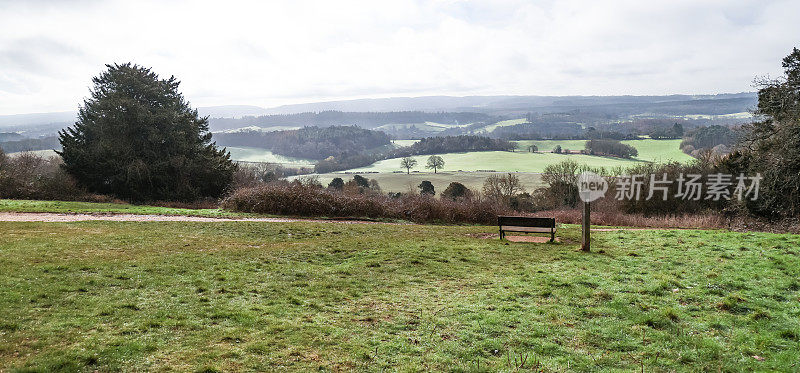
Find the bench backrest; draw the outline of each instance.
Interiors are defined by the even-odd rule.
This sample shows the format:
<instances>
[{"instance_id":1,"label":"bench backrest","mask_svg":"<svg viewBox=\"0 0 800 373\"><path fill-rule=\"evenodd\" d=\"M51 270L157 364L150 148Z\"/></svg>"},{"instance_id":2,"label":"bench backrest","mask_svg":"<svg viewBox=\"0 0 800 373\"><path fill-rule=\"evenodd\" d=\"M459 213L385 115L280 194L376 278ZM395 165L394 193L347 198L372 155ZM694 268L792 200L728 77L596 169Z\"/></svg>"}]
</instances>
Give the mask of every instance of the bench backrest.
<instances>
[{"instance_id":1,"label":"bench backrest","mask_svg":"<svg viewBox=\"0 0 800 373\"><path fill-rule=\"evenodd\" d=\"M509 226L532 227L551 228L555 228L555 219L553 218L530 217L514 216L498 216L498 226Z\"/></svg>"}]
</instances>

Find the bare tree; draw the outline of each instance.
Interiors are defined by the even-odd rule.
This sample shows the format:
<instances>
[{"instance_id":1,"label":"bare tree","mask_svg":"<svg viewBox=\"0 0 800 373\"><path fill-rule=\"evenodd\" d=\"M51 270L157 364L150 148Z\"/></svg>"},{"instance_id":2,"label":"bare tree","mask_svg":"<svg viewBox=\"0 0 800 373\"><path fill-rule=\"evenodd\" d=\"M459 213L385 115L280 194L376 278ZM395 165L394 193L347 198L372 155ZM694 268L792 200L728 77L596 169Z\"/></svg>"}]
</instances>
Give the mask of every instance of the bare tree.
<instances>
[{"instance_id":1,"label":"bare tree","mask_svg":"<svg viewBox=\"0 0 800 373\"><path fill-rule=\"evenodd\" d=\"M435 170L434 171L434 173L437 173L437 169L442 168L444 167L445 163L443 159L439 156L435 155L433 155L428 158L426 168Z\"/></svg>"},{"instance_id":2,"label":"bare tree","mask_svg":"<svg viewBox=\"0 0 800 373\"><path fill-rule=\"evenodd\" d=\"M486 179L483 186L483 194L489 198L502 202L508 205L512 197L526 190L519 179L516 175L510 173L505 175L493 175Z\"/></svg>"},{"instance_id":3,"label":"bare tree","mask_svg":"<svg viewBox=\"0 0 800 373\"><path fill-rule=\"evenodd\" d=\"M410 174L410 169L415 167L418 163L417 160L411 157L403 157L401 161L401 167L406 168L407 170L407 174Z\"/></svg>"}]
</instances>

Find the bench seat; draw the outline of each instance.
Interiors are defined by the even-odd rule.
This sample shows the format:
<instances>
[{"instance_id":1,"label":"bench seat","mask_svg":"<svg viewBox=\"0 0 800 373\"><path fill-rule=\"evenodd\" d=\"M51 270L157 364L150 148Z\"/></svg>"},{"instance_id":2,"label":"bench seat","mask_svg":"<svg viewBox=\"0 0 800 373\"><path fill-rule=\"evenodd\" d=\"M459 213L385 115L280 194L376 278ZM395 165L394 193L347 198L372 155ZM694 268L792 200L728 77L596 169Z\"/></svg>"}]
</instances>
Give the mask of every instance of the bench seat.
<instances>
[{"instance_id":1,"label":"bench seat","mask_svg":"<svg viewBox=\"0 0 800 373\"><path fill-rule=\"evenodd\" d=\"M505 232L541 233L549 233L551 237L550 241L553 242L555 238L556 226L554 218L525 217L523 216L498 216L498 224L500 232L500 238L501 240L505 238Z\"/></svg>"}]
</instances>

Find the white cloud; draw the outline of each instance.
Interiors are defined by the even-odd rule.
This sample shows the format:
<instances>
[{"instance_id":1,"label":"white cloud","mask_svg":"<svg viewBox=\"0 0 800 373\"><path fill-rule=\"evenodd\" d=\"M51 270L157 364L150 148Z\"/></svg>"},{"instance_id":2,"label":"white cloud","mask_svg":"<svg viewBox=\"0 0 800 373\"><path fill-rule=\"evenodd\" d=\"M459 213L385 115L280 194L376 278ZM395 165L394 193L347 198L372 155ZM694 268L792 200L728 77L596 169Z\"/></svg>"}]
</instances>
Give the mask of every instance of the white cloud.
<instances>
[{"instance_id":1,"label":"white cloud","mask_svg":"<svg viewBox=\"0 0 800 373\"><path fill-rule=\"evenodd\" d=\"M88 92L91 77L97 75L106 63L132 61L153 68L162 75L181 78L184 93L194 105L251 104L263 106L331 99L420 95L517 94L554 95L705 93L747 91L755 74L780 74L780 59L798 45L800 4L796 1L619 1L297 1L153 2L39 1L21 3L0 1L0 114L65 110L74 110Z\"/></svg>"}]
</instances>

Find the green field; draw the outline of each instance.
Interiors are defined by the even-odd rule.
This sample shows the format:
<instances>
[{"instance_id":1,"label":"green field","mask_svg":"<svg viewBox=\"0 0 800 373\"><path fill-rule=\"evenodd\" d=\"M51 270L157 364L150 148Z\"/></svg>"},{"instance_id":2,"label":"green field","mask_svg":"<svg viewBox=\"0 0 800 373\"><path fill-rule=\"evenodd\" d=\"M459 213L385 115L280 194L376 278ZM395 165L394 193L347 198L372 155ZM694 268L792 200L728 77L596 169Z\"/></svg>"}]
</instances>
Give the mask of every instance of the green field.
<instances>
[{"instance_id":1,"label":"green field","mask_svg":"<svg viewBox=\"0 0 800 373\"><path fill-rule=\"evenodd\" d=\"M579 151L584 149L586 140L522 140L518 141L511 141L517 144L517 149L523 151L527 151L528 146L532 145L536 145L539 152L551 152L559 144L563 150Z\"/></svg>"},{"instance_id":2,"label":"green field","mask_svg":"<svg viewBox=\"0 0 800 373\"><path fill-rule=\"evenodd\" d=\"M247 147L226 147L231 154L231 159L238 161L255 162L278 163L288 167L309 167L313 168L315 161L311 160L296 158L277 155L266 149Z\"/></svg>"},{"instance_id":3,"label":"green field","mask_svg":"<svg viewBox=\"0 0 800 373\"><path fill-rule=\"evenodd\" d=\"M433 122L416 123L388 124L387 124L374 128L377 130L394 130L401 129L413 126L421 131L434 132L440 132L452 128L464 127L469 125L472 123L457 124L449 124Z\"/></svg>"},{"instance_id":4,"label":"green field","mask_svg":"<svg viewBox=\"0 0 800 373\"><path fill-rule=\"evenodd\" d=\"M380 173L360 174L367 178L377 180L383 192L398 192L403 193L411 190L418 192L417 186L424 180L430 181L434 186L437 193L444 191L451 182L460 182L472 190L480 191L486 178L497 173L477 172L440 172L436 174L429 172L412 173L408 175L405 173ZM514 173L520 180L528 192L532 191L542 186L540 174L534 173ZM333 173L327 174L318 174L319 180L323 185L327 185L333 178L340 177L346 181L353 178L353 174ZM297 177L293 177L289 179L294 179Z\"/></svg>"},{"instance_id":5,"label":"green field","mask_svg":"<svg viewBox=\"0 0 800 373\"><path fill-rule=\"evenodd\" d=\"M694 159L680 150L679 146L682 139L665 140L641 139L643 140L626 140L621 142L636 147L639 154L635 159L650 162L665 162L669 161L688 162ZM560 145L562 149L577 150L584 150L586 140L524 140L522 141L513 141L518 144L518 149L525 151L532 144L537 146L538 150L542 152L550 152L556 145Z\"/></svg>"},{"instance_id":6,"label":"green field","mask_svg":"<svg viewBox=\"0 0 800 373\"><path fill-rule=\"evenodd\" d=\"M605 167L610 168L620 166L624 167L634 165L636 161L617 158L592 156L576 154L566 155L562 154L517 152L492 151L486 152L449 153L440 155L445 161L445 171L469 171L490 170L502 172L542 172L546 166L569 159L594 167ZM380 161L368 166L347 171L354 172L363 172L367 171L388 172L403 170L400 166L400 158L395 158ZM419 162L416 170L423 171L429 155L413 156Z\"/></svg>"},{"instance_id":7,"label":"green field","mask_svg":"<svg viewBox=\"0 0 800 373\"><path fill-rule=\"evenodd\" d=\"M68 201L13 200L7 199L0 199L0 212L26 212L66 214L71 213L123 214L132 214L169 215L192 216L221 218L240 217L252 217L257 215L245 213L231 212L219 209L198 209L176 208L118 203L103 203Z\"/></svg>"},{"instance_id":8,"label":"green field","mask_svg":"<svg viewBox=\"0 0 800 373\"><path fill-rule=\"evenodd\" d=\"M635 147L639 153L636 159L653 162L664 163L669 161L686 162L692 162L694 158L680 150L681 139L665 140L641 139L643 140L630 140L621 142Z\"/></svg>"},{"instance_id":9,"label":"green field","mask_svg":"<svg viewBox=\"0 0 800 373\"><path fill-rule=\"evenodd\" d=\"M527 120L523 118L519 118L521 119L515 119L500 121L494 124L485 127L480 130L482 130L486 132L491 132L498 127L506 126L510 126L518 124L527 122Z\"/></svg>"},{"instance_id":10,"label":"green field","mask_svg":"<svg viewBox=\"0 0 800 373\"><path fill-rule=\"evenodd\" d=\"M524 371L796 371L800 353L800 236L687 230L652 230L596 232L591 255L576 250L579 233L575 226L559 229L560 244L509 244L475 236L495 232L495 227L469 227L371 224L218 222L214 223L154 222L0 223L0 371L277 371L384 371L514 371L525 360Z\"/></svg>"},{"instance_id":11,"label":"green field","mask_svg":"<svg viewBox=\"0 0 800 373\"><path fill-rule=\"evenodd\" d=\"M419 142L419 140L392 140L392 143L397 147L401 147L410 146L414 144L415 143Z\"/></svg>"},{"instance_id":12,"label":"green field","mask_svg":"<svg viewBox=\"0 0 800 373\"><path fill-rule=\"evenodd\" d=\"M613 168L618 166L627 167L642 161L651 162L664 162L671 161L687 162L694 159L679 149L680 140L660 140L645 139L622 141L637 148L639 155L633 160L575 154L554 154L549 152L558 144L562 149L576 151L585 149L585 140L535 140L515 141L518 150L514 152L493 151L489 152L470 152L441 154L445 161L445 172L460 171L484 171L489 170L502 172L540 173L547 166L568 159L593 167ZM390 172L405 170L400 167L400 159L395 158L377 162L369 166L348 170L353 173L364 172L376 172L380 174L369 176L378 180L381 185L386 184L389 191L405 191L408 181ZM430 176L424 166L429 155L413 157L418 161L417 171L424 171L410 178L415 185L427 177L438 180L442 177ZM481 185L486 176L482 173L470 176L460 172L454 174L452 181L457 181L475 186ZM536 145L541 153L529 153L524 150L531 144ZM406 146L416 140L393 140L396 145ZM330 180L335 176L322 175L321 180ZM439 182L446 186L449 181L443 180Z\"/></svg>"}]
</instances>

